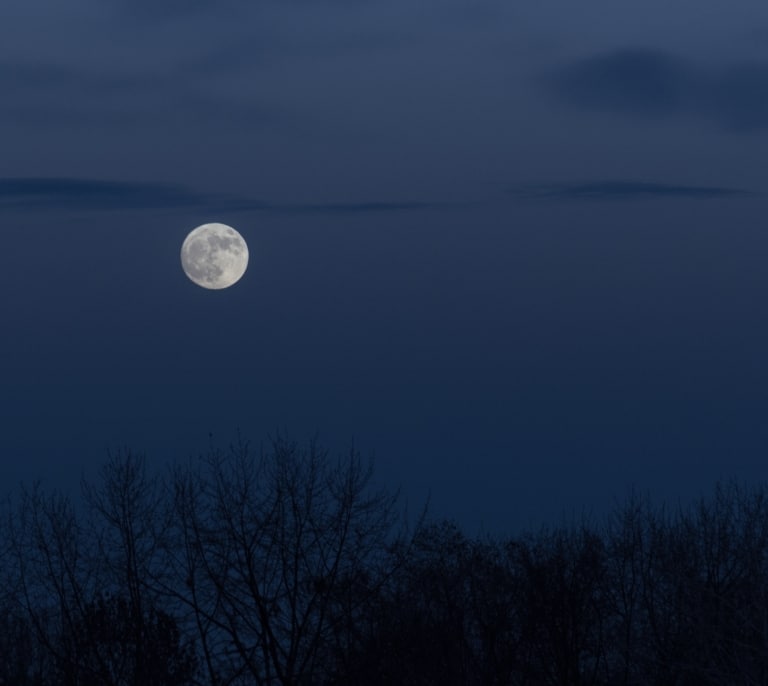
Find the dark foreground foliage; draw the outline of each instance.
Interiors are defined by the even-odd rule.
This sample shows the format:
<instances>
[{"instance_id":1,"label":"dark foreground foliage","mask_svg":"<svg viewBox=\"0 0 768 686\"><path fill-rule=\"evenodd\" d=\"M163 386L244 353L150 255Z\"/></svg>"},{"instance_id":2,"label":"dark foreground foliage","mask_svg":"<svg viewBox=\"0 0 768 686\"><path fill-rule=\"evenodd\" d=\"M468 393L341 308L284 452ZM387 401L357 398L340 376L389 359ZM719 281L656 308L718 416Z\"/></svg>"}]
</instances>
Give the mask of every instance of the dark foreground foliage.
<instances>
[{"instance_id":1,"label":"dark foreground foliage","mask_svg":"<svg viewBox=\"0 0 768 686\"><path fill-rule=\"evenodd\" d=\"M0 686L372 685L645 686L768 685L768 488L719 484L711 497L672 513L633 495L599 526L584 522L508 538L469 538L451 522L403 524L395 497L371 490L371 471L354 452L337 461L312 442L305 448L278 438L267 451L254 456L244 443L159 477L148 474L142 457L128 453L111 456L97 485L83 484L83 508L35 486L7 504L0 543Z\"/></svg>"}]
</instances>

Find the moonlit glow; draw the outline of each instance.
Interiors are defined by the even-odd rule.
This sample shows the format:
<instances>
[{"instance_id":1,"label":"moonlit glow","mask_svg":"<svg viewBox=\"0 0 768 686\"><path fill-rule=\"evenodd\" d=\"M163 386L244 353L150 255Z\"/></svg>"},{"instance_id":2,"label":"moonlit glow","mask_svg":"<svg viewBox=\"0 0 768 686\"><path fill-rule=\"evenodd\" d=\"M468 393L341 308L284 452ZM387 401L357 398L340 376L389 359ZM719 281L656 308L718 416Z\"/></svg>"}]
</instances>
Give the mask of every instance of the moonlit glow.
<instances>
[{"instance_id":1,"label":"moonlit glow","mask_svg":"<svg viewBox=\"0 0 768 686\"><path fill-rule=\"evenodd\" d=\"M241 278L247 269L249 254L247 245L240 233L230 226L219 223L206 223L191 231L184 241L181 250L181 262L185 273L195 284L208 289L222 289L231 286Z\"/></svg>"}]
</instances>

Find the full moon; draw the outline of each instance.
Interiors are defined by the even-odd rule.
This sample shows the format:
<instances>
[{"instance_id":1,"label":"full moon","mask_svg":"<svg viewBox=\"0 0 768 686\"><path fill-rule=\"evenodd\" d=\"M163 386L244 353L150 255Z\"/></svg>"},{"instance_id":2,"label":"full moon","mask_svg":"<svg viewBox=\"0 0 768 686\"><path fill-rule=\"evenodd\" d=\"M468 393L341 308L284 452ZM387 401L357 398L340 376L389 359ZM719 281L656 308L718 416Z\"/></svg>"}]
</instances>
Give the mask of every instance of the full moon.
<instances>
[{"instance_id":1,"label":"full moon","mask_svg":"<svg viewBox=\"0 0 768 686\"><path fill-rule=\"evenodd\" d=\"M181 250L181 261L184 272L195 284L208 289L222 289L233 285L242 277L247 268L249 256L247 244L241 235L232 227L219 223L208 223L199 226L190 232L184 241Z\"/></svg>"}]
</instances>

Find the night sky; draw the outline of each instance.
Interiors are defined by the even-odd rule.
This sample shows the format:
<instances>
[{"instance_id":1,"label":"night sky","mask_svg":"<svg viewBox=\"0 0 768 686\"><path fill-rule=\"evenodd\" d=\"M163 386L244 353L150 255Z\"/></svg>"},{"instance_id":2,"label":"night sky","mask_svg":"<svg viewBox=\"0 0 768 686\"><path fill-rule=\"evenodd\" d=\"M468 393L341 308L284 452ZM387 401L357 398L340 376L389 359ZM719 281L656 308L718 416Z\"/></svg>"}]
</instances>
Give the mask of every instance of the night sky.
<instances>
[{"instance_id":1,"label":"night sky","mask_svg":"<svg viewBox=\"0 0 768 686\"><path fill-rule=\"evenodd\" d=\"M0 10L0 371L0 481L8 492L39 477L49 486L74 489L120 447L144 452L158 468L244 436L257 444L280 429L301 442L314 434L335 453L354 445L375 460L377 482L400 488L414 510L430 495L433 516L454 518L472 533L482 528L507 532L586 510L600 515L634 487L676 503L709 492L719 477L753 483L768 478L768 196L768 4L763 0L648 0L644 2L545 0L329 0L278 2L259 0L3 0ZM233 288L210 292L188 281L179 264L180 245L192 227L215 220L235 226L250 245L250 269Z\"/></svg>"}]
</instances>

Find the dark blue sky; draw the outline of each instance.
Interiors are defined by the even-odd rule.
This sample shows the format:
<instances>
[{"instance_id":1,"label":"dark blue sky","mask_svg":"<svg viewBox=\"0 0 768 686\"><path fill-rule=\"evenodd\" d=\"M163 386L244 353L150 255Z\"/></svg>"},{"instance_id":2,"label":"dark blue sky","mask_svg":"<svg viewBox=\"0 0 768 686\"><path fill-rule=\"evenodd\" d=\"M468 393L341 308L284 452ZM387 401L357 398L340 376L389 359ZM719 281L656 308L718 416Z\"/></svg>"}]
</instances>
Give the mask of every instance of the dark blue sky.
<instances>
[{"instance_id":1,"label":"dark blue sky","mask_svg":"<svg viewBox=\"0 0 768 686\"><path fill-rule=\"evenodd\" d=\"M105 461L107 448L143 450L158 467L206 450L211 431L218 446L234 440L238 428L256 443L280 427L299 440L319 431L322 443L341 451L353 438L364 454L375 453L377 478L388 487L401 486L415 509L430 492L433 514L501 531L559 518L563 510L603 512L633 484L661 498L684 500L709 490L719 476L754 482L768 478L768 318L765 313L768 290L768 7L763 0L620 3L370 0L305 2L124 0L4 0L0 15L0 229L4 250L0 272L2 483L35 479L68 489ZM179 248L189 230L210 220L233 224L250 244L250 270L231 290L209 292L192 285L179 266Z\"/></svg>"}]
</instances>

